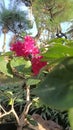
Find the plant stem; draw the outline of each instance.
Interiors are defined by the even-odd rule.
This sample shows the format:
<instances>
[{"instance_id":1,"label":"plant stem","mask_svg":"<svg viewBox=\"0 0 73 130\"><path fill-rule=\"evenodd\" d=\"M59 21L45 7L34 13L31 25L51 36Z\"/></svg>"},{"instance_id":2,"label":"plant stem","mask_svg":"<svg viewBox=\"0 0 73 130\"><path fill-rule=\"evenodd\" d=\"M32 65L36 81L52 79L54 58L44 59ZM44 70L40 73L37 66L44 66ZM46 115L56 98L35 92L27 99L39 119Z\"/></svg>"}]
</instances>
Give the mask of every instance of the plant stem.
<instances>
[{"instance_id":1,"label":"plant stem","mask_svg":"<svg viewBox=\"0 0 73 130\"><path fill-rule=\"evenodd\" d=\"M26 86L26 102L29 102L30 100L30 86Z\"/></svg>"},{"instance_id":2,"label":"plant stem","mask_svg":"<svg viewBox=\"0 0 73 130\"><path fill-rule=\"evenodd\" d=\"M17 130L22 130L23 126L27 125L28 123L26 116L27 116L29 109L32 104L32 102L30 102L30 86L26 86L26 106L25 104L24 109L21 115L20 116L20 121L19 119L20 123L20 126L17 127Z\"/></svg>"}]
</instances>

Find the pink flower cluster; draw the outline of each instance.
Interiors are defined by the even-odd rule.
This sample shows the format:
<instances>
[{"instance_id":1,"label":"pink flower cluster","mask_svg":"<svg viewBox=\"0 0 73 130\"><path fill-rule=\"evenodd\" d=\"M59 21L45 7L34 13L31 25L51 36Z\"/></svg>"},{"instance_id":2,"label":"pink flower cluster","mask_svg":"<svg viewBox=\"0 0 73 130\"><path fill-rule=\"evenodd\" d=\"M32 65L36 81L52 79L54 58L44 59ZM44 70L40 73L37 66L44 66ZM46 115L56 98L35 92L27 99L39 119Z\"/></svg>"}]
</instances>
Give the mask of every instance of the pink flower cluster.
<instances>
[{"instance_id":1,"label":"pink flower cluster","mask_svg":"<svg viewBox=\"0 0 73 130\"><path fill-rule=\"evenodd\" d=\"M38 55L40 51L39 50L37 46L35 46L35 41L32 37L28 36L25 36L24 41L22 42L18 41L14 44L12 44L10 50L15 51L16 55L17 56L30 57L28 56L32 55L32 57L36 55L37 53Z\"/></svg>"},{"instance_id":2,"label":"pink flower cluster","mask_svg":"<svg viewBox=\"0 0 73 130\"><path fill-rule=\"evenodd\" d=\"M39 56L32 58L31 62L32 64L32 70L35 75L39 75L38 74L43 67L47 65L47 62L41 61L43 57L44 56Z\"/></svg>"},{"instance_id":3,"label":"pink flower cluster","mask_svg":"<svg viewBox=\"0 0 73 130\"><path fill-rule=\"evenodd\" d=\"M40 60L44 57L40 56L40 52L39 48L35 45L35 40L30 36L26 36L25 35L24 40L23 42L19 41L18 41L15 43L11 45L10 50L15 52L16 56L22 56L27 58L31 56L32 72L33 70L34 75L37 75L41 69L42 68L48 63Z\"/></svg>"}]
</instances>

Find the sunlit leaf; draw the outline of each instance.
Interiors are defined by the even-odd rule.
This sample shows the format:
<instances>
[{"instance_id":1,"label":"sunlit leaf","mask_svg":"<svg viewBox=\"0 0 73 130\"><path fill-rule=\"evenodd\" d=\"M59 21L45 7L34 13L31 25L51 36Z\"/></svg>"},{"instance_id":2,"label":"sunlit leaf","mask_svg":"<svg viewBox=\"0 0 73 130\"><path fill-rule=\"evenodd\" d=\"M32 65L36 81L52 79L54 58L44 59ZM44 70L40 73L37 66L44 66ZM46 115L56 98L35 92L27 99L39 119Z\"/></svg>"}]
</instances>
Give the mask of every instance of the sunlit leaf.
<instances>
[{"instance_id":1,"label":"sunlit leaf","mask_svg":"<svg viewBox=\"0 0 73 130\"><path fill-rule=\"evenodd\" d=\"M12 91L6 91L6 94L10 96L14 96L13 95Z\"/></svg>"},{"instance_id":2,"label":"sunlit leaf","mask_svg":"<svg viewBox=\"0 0 73 130\"><path fill-rule=\"evenodd\" d=\"M27 60L23 59L25 58L20 57L16 57L11 60L11 64L12 68L16 68L16 70L20 73L28 75L30 73L31 69L31 62Z\"/></svg>"},{"instance_id":3,"label":"sunlit leaf","mask_svg":"<svg viewBox=\"0 0 73 130\"><path fill-rule=\"evenodd\" d=\"M11 105L14 103L14 100L11 98L8 104Z\"/></svg>"},{"instance_id":4,"label":"sunlit leaf","mask_svg":"<svg viewBox=\"0 0 73 130\"><path fill-rule=\"evenodd\" d=\"M31 85L35 85L39 83L40 81L40 79L28 79L26 82L27 86Z\"/></svg>"},{"instance_id":5,"label":"sunlit leaf","mask_svg":"<svg viewBox=\"0 0 73 130\"><path fill-rule=\"evenodd\" d=\"M73 47L71 46L72 47L65 45L64 45L57 43L59 44L55 44L48 48L48 51L44 54L43 54L45 58L49 59L47 60L52 59L50 60L54 59L58 59L70 56L73 56Z\"/></svg>"},{"instance_id":6,"label":"sunlit leaf","mask_svg":"<svg viewBox=\"0 0 73 130\"><path fill-rule=\"evenodd\" d=\"M13 77L12 70L10 65L10 61L9 63L8 58L7 60L5 56L0 56L0 72L1 72L8 76Z\"/></svg>"}]
</instances>

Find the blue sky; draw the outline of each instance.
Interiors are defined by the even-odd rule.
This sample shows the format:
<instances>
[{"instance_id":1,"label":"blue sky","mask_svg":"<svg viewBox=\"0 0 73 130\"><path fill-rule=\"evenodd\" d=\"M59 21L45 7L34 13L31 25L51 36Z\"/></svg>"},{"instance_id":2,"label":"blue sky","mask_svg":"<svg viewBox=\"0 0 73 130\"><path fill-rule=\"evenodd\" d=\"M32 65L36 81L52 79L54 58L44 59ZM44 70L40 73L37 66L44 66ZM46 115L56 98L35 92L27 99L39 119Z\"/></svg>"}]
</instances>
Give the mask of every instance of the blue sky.
<instances>
[{"instance_id":1,"label":"blue sky","mask_svg":"<svg viewBox=\"0 0 73 130\"><path fill-rule=\"evenodd\" d=\"M67 30L67 28L68 30L71 25L71 23L67 22L63 22L62 24L61 22L62 31L65 33Z\"/></svg>"}]
</instances>

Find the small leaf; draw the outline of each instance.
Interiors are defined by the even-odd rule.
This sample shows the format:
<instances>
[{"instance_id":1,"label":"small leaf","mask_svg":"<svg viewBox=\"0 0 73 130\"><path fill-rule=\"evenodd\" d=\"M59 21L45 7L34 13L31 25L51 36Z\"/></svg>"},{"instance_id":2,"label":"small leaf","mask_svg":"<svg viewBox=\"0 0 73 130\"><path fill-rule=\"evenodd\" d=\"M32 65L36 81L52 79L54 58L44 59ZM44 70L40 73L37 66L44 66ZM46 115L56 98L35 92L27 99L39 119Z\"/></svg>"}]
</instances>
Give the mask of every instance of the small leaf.
<instances>
[{"instance_id":1,"label":"small leaf","mask_svg":"<svg viewBox=\"0 0 73 130\"><path fill-rule=\"evenodd\" d=\"M31 62L30 61L26 61L25 64L25 68L29 68L31 66Z\"/></svg>"},{"instance_id":2,"label":"small leaf","mask_svg":"<svg viewBox=\"0 0 73 130\"><path fill-rule=\"evenodd\" d=\"M11 105L14 103L14 100L11 98L8 104Z\"/></svg>"},{"instance_id":3,"label":"small leaf","mask_svg":"<svg viewBox=\"0 0 73 130\"><path fill-rule=\"evenodd\" d=\"M27 115L27 119L30 123L31 124L35 126L37 125L37 122L30 118L32 117L29 115Z\"/></svg>"},{"instance_id":4,"label":"small leaf","mask_svg":"<svg viewBox=\"0 0 73 130\"><path fill-rule=\"evenodd\" d=\"M13 96L13 93L10 91L6 91L6 93L12 96Z\"/></svg>"},{"instance_id":5,"label":"small leaf","mask_svg":"<svg viewBox=\"0 0 73 130\"><path fill-rule=\"evenodd\" d=\"M12 91L5 91L5 94L8 95L6 96L10 98L14 96L13 95Z\"/></svg>"},{"instance_id":6,"label":"small leaf","mask_svg":"<svg viewBox=\"0 0 73 130\"><path fill-rule=\"evenodd\" d=\"M27 86L34 85L38 84L40 81L39 79L28 79L26 82Z\"/></svg>"},{"instance_id":7,"label":"small leaf","mask_svg":"<svg viewBox=\"0 0 73 130\"><path fill-rule=\"evenodd\" d=\"M29 120L29 121L33 126L37 126L37 122L33 120Z\"/></svg>"},{"instance_id":8,"label":"small leaf","mask_svg":"<svg viewBox=\"0 0 73 130\"><path fill-rule=\"evenodd\" d=\"M0 72L1 72L8 76L13 77L12 70L10 65L10 61L9 63L8 59L5 58L5 56L0 56Z\"/></svg>"}]
</instances>

